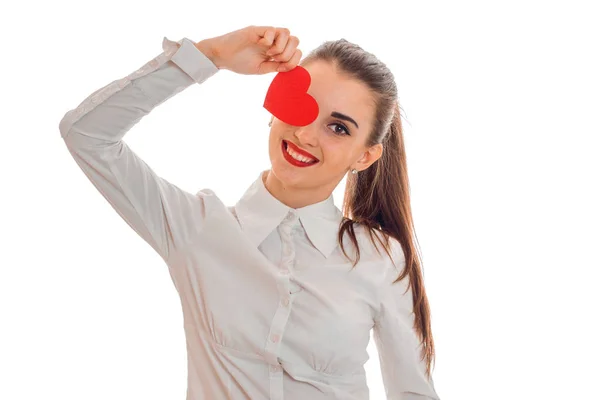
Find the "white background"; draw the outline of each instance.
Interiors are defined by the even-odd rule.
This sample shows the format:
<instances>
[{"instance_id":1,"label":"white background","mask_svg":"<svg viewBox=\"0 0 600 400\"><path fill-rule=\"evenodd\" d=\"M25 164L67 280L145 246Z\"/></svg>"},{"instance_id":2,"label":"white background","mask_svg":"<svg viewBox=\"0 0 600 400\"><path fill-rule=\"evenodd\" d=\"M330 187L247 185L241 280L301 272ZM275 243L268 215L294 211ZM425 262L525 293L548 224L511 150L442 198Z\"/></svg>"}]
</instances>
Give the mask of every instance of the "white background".
<instances>
[{"instance_id":1,"label":"white background","mask_svg":"<svg viewBox=\"0 0 600 400\"><path fill-rule=\"evenodd\" d=\"M118 215L90 183L68 153L57 127L62 117L95 90L134 71L161 52L162 38L201 40L253 24L289 27L305 54L325 40L345 38L362 46L388 64L396 76L403 115L415 224L423 259L437 353L434 381L441 400L496 399L600 399L597 387L600 330L598 324L600 249L600 156L599 15L588 1L403 1L351 3L344 1L259 2L61 1L7 4L0 13L2 44L1 238L0 285L0 399L185 399L186 357L180 303L163 261ZM233 204L269 163L267 142L269 113L261 106L273 74L247 77L222 70L200 86L194 85L157 108L126 135L125 140L158 174L190 192L211 187L226 204ZM366 368L372 400L385 399L374 342ZM341 207L344 180L333 194Z\"/></svg>"}]
</instances>

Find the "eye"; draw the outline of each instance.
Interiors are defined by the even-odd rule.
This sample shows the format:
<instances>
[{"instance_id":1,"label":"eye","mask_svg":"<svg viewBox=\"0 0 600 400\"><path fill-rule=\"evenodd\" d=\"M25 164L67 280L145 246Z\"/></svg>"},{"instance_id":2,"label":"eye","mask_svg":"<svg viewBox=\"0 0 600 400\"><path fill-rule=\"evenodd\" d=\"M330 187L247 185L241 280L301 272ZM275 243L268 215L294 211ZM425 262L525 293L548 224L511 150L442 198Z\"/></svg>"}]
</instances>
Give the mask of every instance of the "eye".
<instances>
[{"instance_id":1,"label":"eye","mask_svg":"<svg viewBox=\"0 0 600 400\"><path fill-rule=\"evenodd\" d=\"M339 128L343 128L340 130L335 129L333 130L336 135L350 135L348 128L343 124L341 123L335 123L328 125L329 126L333 125L338 127Z\"/></svg>"}]
</instances>

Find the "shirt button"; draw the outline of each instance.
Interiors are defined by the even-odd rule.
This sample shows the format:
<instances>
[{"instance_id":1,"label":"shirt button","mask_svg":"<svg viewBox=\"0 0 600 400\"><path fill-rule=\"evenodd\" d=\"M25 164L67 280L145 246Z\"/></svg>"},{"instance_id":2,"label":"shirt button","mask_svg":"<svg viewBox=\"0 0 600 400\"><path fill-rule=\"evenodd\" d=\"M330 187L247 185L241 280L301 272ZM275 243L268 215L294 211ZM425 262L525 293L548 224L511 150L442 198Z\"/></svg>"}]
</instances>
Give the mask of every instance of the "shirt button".
<instances>
[{"instance_id":1,"label":"shirt button","mask_svg":"<svg viewBox=\"0 0 600 400\"><path fill-rule=\"evenodd\" d=\"M286 298L282 300L282 304L287 307L289 304L289 299Z\"/></svg>"},{"instance_id":2,"label":"shirt button","mask_svg":"<svg viewBox=\"0 0 600 400\"><path fill-rule=\"evenodd\" d=\"M278 334L273 334L271 337L271 341L275 343L277 343L278 342L280 338Z\"/></svg>"},{"instance_id":3,"label":"shirt button","mask_svg":"<svg viewBox=\"0 0 600 400\"><path fill-rule=\"evenodd\" d=\"M275 365L271 365L270 368L271 372L277 372L279 371L279 367Z\"/></svg>"}]
</instances>

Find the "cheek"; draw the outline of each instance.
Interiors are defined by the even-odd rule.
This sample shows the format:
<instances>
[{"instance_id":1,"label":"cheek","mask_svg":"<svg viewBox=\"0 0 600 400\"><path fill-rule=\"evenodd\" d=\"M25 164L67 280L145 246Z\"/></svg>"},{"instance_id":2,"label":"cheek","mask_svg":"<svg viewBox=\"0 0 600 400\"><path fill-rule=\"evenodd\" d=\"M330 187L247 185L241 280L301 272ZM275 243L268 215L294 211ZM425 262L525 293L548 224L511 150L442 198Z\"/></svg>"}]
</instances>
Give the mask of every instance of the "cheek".
<instances>
[{"instance_id":1,"label":"cheek","mask_svg":"<svg viewBox=\"0 0 600 400\"><path fill-rule=\"evenodd\" d=\"M271 128L269 136L269 143L270 147L272 147L276 146L279 141L281 140L281 136L279 132L278 133L276 129Z\"/></svg>"},{"instance_id":2,"label":"cheek","mask_svg":"<svg viewBox=\"0 0 600 400\"><path fill-rule=\"evenodd\" d=\"M271 129L268 142L269 157L271 161L280 160L281 158L281 148L282 136L284 133L275 129Z\"/></svg>"},{"instance_id":3,"label":"cheek","mask_svg":"<svg viewBox=\"0 0 600 400\"><path fill-rule=\"evenodd\" d=\"M275 155L274 150L276 146L277 138L271 133L268 140L268 147L269 157L272 159L274 156Z\"/></svg>"},{"instance_id":4,"label":"cheek","mask_svg":"<svg viewBox=\"0 0 600 400\"><path fill-rule=\"evenodd\" d=\"M325 160L329 163L345 163L351 153L352 149L351 149L340 140L337 138L326 137L328 138L323 138L320 142L320 146Z\"/></svg>"}]
</instances>

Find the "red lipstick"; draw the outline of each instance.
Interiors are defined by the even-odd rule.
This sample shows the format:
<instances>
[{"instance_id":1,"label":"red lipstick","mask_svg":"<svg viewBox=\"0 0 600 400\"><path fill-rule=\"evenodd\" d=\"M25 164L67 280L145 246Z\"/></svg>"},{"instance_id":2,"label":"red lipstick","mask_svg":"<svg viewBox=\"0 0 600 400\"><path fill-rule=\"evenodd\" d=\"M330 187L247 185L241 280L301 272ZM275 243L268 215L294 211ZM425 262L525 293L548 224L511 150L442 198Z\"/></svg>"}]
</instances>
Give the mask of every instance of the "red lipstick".
<instances>
[{"instance_id":1,"label":"red lipstick","mask_svg":"<svg viewBox=\"0 0 600 400\"><path fill-rule=\"evenodd\" d=\"M282 141L281 147L284 158L291 164L298 167L306 167L314 165L319 162L311 155L306 152L299 149L295 146L289 142ZM290 145L292 149L298 153L314 160L313 162L307 163L294 159L287 151L287 145Z\"/></svg>"}]
</instances>

